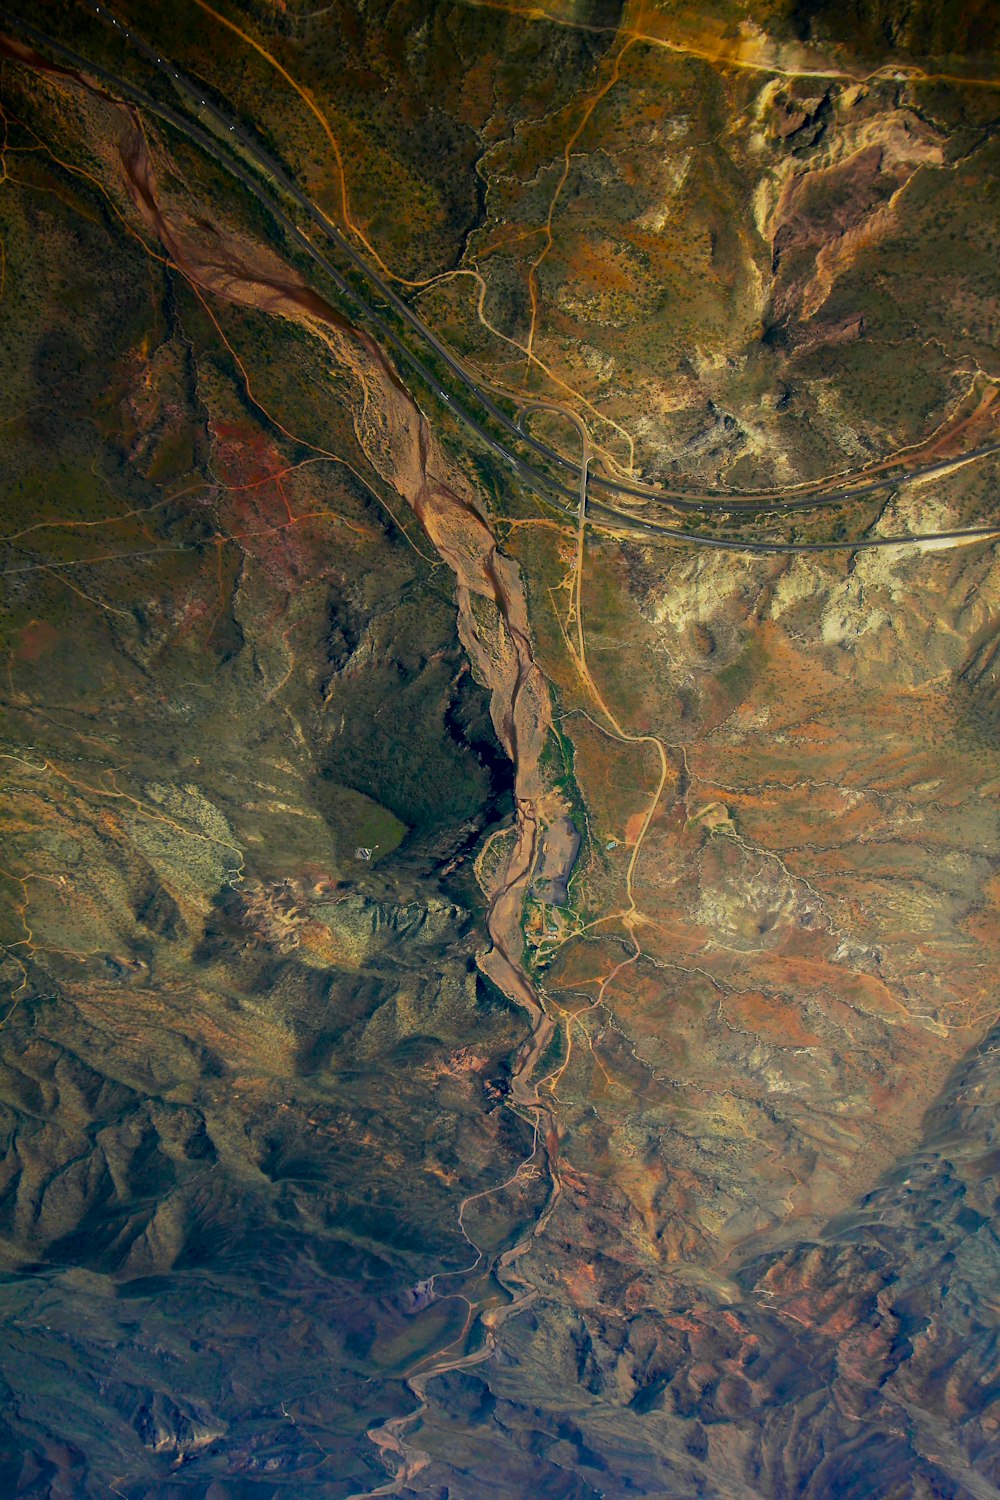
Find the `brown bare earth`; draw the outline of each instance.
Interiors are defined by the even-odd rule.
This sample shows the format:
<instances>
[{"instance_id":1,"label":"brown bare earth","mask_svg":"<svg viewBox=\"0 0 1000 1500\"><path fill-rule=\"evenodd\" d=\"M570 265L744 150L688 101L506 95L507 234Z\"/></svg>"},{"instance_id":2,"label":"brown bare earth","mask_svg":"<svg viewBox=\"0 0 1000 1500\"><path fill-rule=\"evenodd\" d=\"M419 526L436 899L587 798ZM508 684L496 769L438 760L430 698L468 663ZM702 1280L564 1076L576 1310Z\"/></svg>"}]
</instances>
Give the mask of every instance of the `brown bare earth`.
<instances>
[{"instance_id":1,"label":"brown bare earth","mask_svg":"<svg viewBox=\"0 0 1000 1500\"><path fill-rule=\"evenodd\" d=\"M926 6L577 4L185 5L101 12L45 0L1 37L0 463L5 497L0 1006L0 1316L6 1341L0 1492L16 1500L325 1499L985 1500L1000 1493L996 1351L1000 755L995 166L1000 80L988 21Z\"/></svg>"}]
</instances>

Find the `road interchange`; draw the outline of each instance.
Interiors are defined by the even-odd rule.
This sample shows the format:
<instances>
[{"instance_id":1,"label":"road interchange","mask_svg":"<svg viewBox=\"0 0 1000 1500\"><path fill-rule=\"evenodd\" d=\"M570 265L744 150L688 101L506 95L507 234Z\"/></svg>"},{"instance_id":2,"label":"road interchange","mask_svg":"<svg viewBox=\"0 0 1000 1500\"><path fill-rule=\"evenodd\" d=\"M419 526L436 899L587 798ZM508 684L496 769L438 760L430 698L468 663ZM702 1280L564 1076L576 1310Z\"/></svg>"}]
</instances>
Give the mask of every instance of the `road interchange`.
<instances>
[{"instance_id":1,"label":"road interchange","mask_svg":"<svg viewBox=\"0 0 1000 1500\"><path fill-rule=\"evenodd\" d=\"M84 75L98 79L140 110L145 110L194 142L255 197L288 235L335 285L339 294L419 377L450 413L535 490L568 515L588 509L596 525L624 535L759 555L810 553L852 553L861 550L970 542L1000 537L1000 524L930 532L822 541L785 541L778 538L714 535L637 516L589 493L590 489L696 514L709 512L781 515L826 509L944 473L1000 451L1000 441L984 444L957 457L911 467L896 475L870 479L862 469L851 483L825 489L821 480L813 494L788 496L788 491L694 492L619 480L592 470L588 434L582 465L530 434L519 417L532 409L545 409L569 419L580 433L586 430L577 412L562 403L506 391L473 372L397 293L238 121L223 112L172 64L96 0L88 0L88 8L167 78L230 147L237 145L260 173L298 206L322 234L384 298L398 318L417 334L491 420L531 450L533 457L580 478L577 485L567 485L522 457L455 399L453 392L317 246L246 166L207 129L156 99L126 79L59 42L32 23L0 6L0 19ZM512 402L520 415L511 418L494 397ZM30 66L31 61L6 48L7 55Z\"/></svg>"}]
</instances>

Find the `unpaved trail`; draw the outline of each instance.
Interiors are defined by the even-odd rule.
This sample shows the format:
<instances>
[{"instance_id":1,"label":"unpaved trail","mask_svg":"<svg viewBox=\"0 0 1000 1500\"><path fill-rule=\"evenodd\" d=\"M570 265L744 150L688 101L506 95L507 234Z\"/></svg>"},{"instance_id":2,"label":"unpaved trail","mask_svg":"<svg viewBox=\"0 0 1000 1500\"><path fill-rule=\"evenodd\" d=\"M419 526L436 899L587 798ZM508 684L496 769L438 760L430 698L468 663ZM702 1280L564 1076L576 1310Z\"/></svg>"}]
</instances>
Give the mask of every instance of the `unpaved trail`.
<instances>
[{"instance_id":1,"label":"unpaved trail","mask_svg":"<svg viewBox=\"0 0 1000 1500\"><path fill-rule=\"evenodd\" d=\"M490 691L491 716L500 742L515 768L515 838L493 884L485 920L491 945L477 956L483 975L526 1010L530 1028L511 1073L510 1104L534 1123L533 1148L510 1179L462 1200L458 1221L480 1264L490 1260L467 1232L463 1218L471 1203L506 1190L536 1161L544 1167L550 1186L540 1211L523 1226L514 1244L493 1257L488 1269L510 1299L504 1304L472 1309L464 1336L423 1358L405 1382L417 1402L413 1411L370 1428L368 1436L396 1473L368 1495L396 1495L428 1465L429 1456L405 1438L428 1408L427 1387L434 1377L490 1358L501 1323L531 1303L535 1293L517 1264L544 1229L560 1194L558 1129L553 1091L540 1098L536 1069L557 1027L523 962L522 910L546 828L569 812L541 775L541 754L553 723L548 689L532 651L525 588L516 562L503 553L470 488L440 448L428 423L377 343L350 323L271 250L187 200L169 183L169 163L150 146L137 108L114 99L84 75L52 65L15 43L7 53L55 78L61 93L75 92L82 122L111 178L110 191L127 201L195 290L298 323L324 343L332 367L355 377L361 398L353 414L357 441L374 469L412 510L437 553L455 577L459 634L477 677ZM585 496L589 449L585 449L580 495ZM470 1349L473 1331L483 1337Z\"/></svg>"},{"instance_id":2,"label":"unpaved trail","mask_svg":"<svg viewBox=\"0 0 1000 1500\"><path fill-rule=\"evenodd\" d=\"M500 1324L531 1301L534 1293L515 1265L543 1230L559 1194L558 1136L553 1099L540 1100L532 1075L556 1028L523 961L522 909L545 829L567 811L541 775L541 753L553 723L547 686L532 652L525 590L517 564L502 552L464 477L448 462L423 415L375 341L354 327L270 250L164 189L138 110L113 98L84 75L48 62L29 49L3 39L5 53L55 80L60 92L76 94L85 125L101 140L97 152L114 175L113 190L125 193L145 227L159 239L171 262L200 291L305 325L325 346L332 365L355 376L362 398L354 418L357 440L373 468L409 506L438 554L455 576L459 634L477 677L490 691L491 715L499 741L515 767L515 837L509 855L495 879L485 919L491 945L477 956L482 974L526 1011L531 1028L512 1069L510 1102L535 1122L532 1151L509 1180L463 1199L459 1213L463 1233L477 1252L477 1264L486 1258L463 1226L468 1204L508 1188L537 1157L544 1162L550 1186L541 1212L525 1225L516 1243L495 1256L490 1269L511 1300L477 1313L470 1303L469 1333L474 1324L484 1336L474 1349L452 1353L454 1342L424 1358L406 1383L418 1403L415 1410L370 1429L368 1436L397 1472L368 1496L397 1494L430 1460L403 1436L427 1411L426 1387L434 1377L490 1358Z\"/></svg>"},{"instance_id":3,"label":"unpaved trail","mask_svg":"<svg viewBox=\"0 0 1000 1500\"><path fill-rule=\"evenodd\" d=\"M540 754L552 724L548 689L532 654L525 593L517 564L503 553L463 477L454 471L435 440L428 423L376 342L351 324L271 250L163 190L137 108L114 99L85 75L45 59L28 47L4 37L1 51L85 98L84 122L99 129L98 153L113 170L146 227L156 235L174 265L196 288L238 304L305 325L326 344L333 364L354 374L364 397L354 420L358 441L373 467L411 508L437 552L456 577L459 633L477 675L491 693L491 715L499 740L515 767L516 839L489 905L488 926L494 949L481 957L482 972L527 1010L534 1025L546 1026L540 996L521 964L521 907L543 824L553 816L539 770Z\"/></svg>"}]
</instances>

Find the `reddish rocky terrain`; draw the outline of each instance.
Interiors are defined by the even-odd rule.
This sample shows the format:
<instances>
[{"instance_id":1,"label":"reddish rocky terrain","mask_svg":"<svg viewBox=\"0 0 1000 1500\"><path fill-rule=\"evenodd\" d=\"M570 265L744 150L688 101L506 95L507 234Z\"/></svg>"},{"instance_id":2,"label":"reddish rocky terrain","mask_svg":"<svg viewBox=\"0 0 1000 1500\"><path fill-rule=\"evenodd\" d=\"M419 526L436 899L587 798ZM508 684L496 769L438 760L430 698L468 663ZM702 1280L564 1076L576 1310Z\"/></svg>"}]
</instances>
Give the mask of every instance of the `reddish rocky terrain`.
<instances>
[{"instance_id":1,"label":"reddish rocky terrain","mask_svg":"<svg viewBox=\"0 0 1000 1500\"><path fill-rule=\"evenodd\" d=\"M0 1244L6 1360L0 1490L18 1498L468 1497L983 1500L1000 1492L996 1361L997 675L995 228L988 209L997 99L988 24L884 7L851 27L836 8L474 5L338 12L326 30L298 8L122 10L119 23L49 1L2 39L5 678ZM662 479L670 494L613 492L613 475Z\"/></svg>"}]
</instances>

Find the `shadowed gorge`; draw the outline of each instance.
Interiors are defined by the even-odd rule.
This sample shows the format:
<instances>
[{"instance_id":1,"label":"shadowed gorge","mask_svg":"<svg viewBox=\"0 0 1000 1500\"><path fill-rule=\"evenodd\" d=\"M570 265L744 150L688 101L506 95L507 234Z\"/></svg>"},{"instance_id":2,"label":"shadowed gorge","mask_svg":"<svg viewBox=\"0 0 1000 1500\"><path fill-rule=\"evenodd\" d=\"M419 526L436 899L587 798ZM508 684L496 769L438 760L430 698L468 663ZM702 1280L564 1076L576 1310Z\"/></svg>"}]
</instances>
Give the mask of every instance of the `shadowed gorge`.
<instances>
[{"instance_id":1,"label":"shadowed gorge","mask_svg":"<svg viewBox=\"0 0 1000 1500\"><path fill-rule=\"evenodd\" d=\"M233 4L14 0L0 11L0 472L2 557L0 1023L0 1495L17 1500L358 1500L374 1494L426 1500L986 1500L1000 1493L996 1356L1000 511L996 338L999 61L993 16L981 7L707 0L522 6L502 0Z\"/></svg>"}]
</instances>

